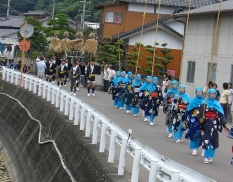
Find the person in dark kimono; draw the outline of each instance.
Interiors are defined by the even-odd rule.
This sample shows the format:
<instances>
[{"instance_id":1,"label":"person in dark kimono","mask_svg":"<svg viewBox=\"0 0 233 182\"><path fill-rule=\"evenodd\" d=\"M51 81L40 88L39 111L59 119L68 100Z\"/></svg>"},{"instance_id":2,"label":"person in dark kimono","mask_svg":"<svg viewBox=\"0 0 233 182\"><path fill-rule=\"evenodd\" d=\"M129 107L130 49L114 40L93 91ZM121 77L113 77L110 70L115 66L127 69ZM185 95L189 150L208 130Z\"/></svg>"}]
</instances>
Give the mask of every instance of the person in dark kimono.
<instances>
[{"instance_id":1,"label":"person in dark kimono","mask_svg":"<svg viewBox=\"0 0 233 182\"><path fill-rule=\"evenodd\" d=\"M113 78L112 83L110 90L110 91L112 94L112 100L114 100L114 107L116 107L117 109L118 105L118 101L117 97L118 91L118 84L117 84L120 77L121 73L120 71L116 71L116 76Z\"/></svg>"},{"instance_id":2,"label":"person in dark kimono","mask_svg":"<svg viewBox=\"0 0 233 182\"><path fill-rule=\"evenodd\" d=\"M124 92L125 94L126 86L129 80L126 76L126 72L124 71L121 72L121 77L119 78L117 82L118 88L118 92L119 92L117 97L118 101L118 108L121 110L125 109L124 108L123 96Z\"/></svg>"},{"instance_id":3,"label":"person in dark kimono","mask_svg":"<svg viewBox=\"0 0 233 182\"><path fill-rule=\"evenodd\" d=\"M87 96L90 96L90 89L92 89L92 96L95 97L94 90L95 92L95 74L97 74L98 67L99 66L95 65L95 63L94 59L91 59L90 64L87 68L87 82L88 86L87 89L88 93Z\"/></svg>"},{"instance_id":4,"label":"person in dark kimono","mask_svg":"<svg viewBox=\"0 0 233 182\"><path fill-rule=\"evenodd\" d=\"M175 80L174 79L171 83L172 87L171 89L167 91L167 93L164 98L163 105L163 111L166 115L166 122L168 134L169 139L171 136L172 138L172 130L173 118L173 114L171 109L172 107L172 101L176 94L177 96L178 92L178 82Z\"/></svg>"},{"instance_id":5,"label":"person in dark kimono","mask_svg":"<svg viewBox=\"0 0 233 182\"><path fill-rule=\"evenodd\" d=\"M215 156L215 151L219 146L219 139L218 132L222 132L223 126L227 132L228 130L225 124L226 124L226 120L223 109L220 104L215 98L217 95L217 93L215 89L209 89L208 92L208 97L206 101L206 105L204 113L204 121L203 119L204 127L204 133L202 143L202 147L204 150L204 163L207 164L211 162Z\"/></svg>"},{"instance_id":6,"label":"person in dark kimono","mask_svg":"<svg viewBox=\"0 0 233 182\"><path fill-rule=\"evenodd\" d=\"M159 107L161 102L163 99L162 94L160 89L157 85L158 81L158 79L157 77L153 77L152 82L147 90L149 94L146 97L147 106L145 110L145 115L148 116L149 116L149 125L154 125L155 123L154 119L155 119L156 116L158 116Z\"/></svg>"},{"instance_id":7,"label":"person in dark kimono","mask_svg":"<svg viewBox=\"0 0 233 182\"><path fill-rule=\"evenodd\" d=\"M72 64L72 67L70 71L70 75L71 89L71 95L75 95L74 96L76 95L76 90L77 84L80 78L81 72L80 66L79 68L77 65L75 60Z\"/></svg>"},{"instance_id":8,"label":"person in dark kimono","mask_svg":"<svg viewBox=\"0 0 233 182\"><path fill-rule=\"evenodd\" d=\"M173 114L173 135L174 139L176 142L177 143L183 142L182 135L183 135L183 131L187 130L186 129L187 118L186 111L188 105L191 100L190 96L186 93L185 92L185 85L181 84L179 87L179 94L177 95L173 98L171 111Z\"/></svg>"},{"instance_id":9,"label":"person in dark kimono","mask_svg":"<svg viewBox=\"0 0 233 182\"><path fill-rule=\"evenodd\" d=\"M142 108L144 118L144 122L147 122L148 121L148 117L145 113L145 112L147 105L147 97L149 94L148 90L151 84L152 78L151 80L151 76L147 76L145 81L143 85L139 88L140 94L139 92L140 106L141 110Z\"/></svg>"},{"instance_id":10,"label":"person in dark kimono","mask_svg":"<svg viewBox=\"0 0 233 182\"><path fill-rule=\"evenodd\" d=\"M142 85L141 79L141 75L139 74L137 74L135 79L132 84L132 88L133 92L131 96L132 98L131 104L132 108L132 112L135 118L136 116L137 118L139 111L139 99L140 101L139 95L140 91L139 89Z\"/></svg>"},{"instance_id":11,"label":"person in dark kimono","mask_svg":"<svg viewBox=\"0 0 233 182\"><path fill-rule=\"evenodd\" d=\"M52 79L54 71L56 71L56 66L53 62L53 61L52 57L49 62L46 66L46 80L50 82L52 82Z\"/></svg>"},{"instance_id":12,"label":"person in dark kimono","mask_svg":"<svg viewBox=\"0 0 233 182\"><path fill-rule=\"evenodd\" d=\"M131 112L132 108L131 104L132 100L132 92L133 94L132 85L134 78L134 76L132 72L128 72L128 81L126 85L125 93L123 95L123 101L126 106L126 113L129 114Z\"/></svg>"},{"instance_id":13,"label":"person in dark kimono","mask_svg":"<svg viewBox=\"0 0 233 182\"><path fill-rule=\"evenodd\" d=\"M204 93L202 88L201 87L197 87L195 90L195 94L196 96L192 99L191 100L187 108L187 128L185 138L190 140L190 148L192 151L192 155L197 156L197 151L201 144L201 131L200 131L203 127L201 129L200 121L199 121L203 114L204 100Z\"/></svg>"},{"instance_id":14,"label":"person in dark kimono","mask_svg":"<svg viewBox=\"0 0 233 182\"><path fill-rule=\"evenodd\" d=\"M64 82L65 75L68 70L68 69L65 65L65 61L64 58L61 62L61 64L58 68L58 76L57 85L61 87L60 88L63 86Z\"/></svg>"}]
</instances>

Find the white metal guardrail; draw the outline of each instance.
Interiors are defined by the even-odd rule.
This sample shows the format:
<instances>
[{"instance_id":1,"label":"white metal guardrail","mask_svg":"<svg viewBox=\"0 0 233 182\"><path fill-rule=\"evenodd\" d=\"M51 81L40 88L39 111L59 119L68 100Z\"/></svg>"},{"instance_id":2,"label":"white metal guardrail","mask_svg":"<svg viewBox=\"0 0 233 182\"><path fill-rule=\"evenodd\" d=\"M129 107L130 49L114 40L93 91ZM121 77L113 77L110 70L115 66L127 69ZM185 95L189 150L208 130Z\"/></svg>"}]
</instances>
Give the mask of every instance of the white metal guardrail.
<instances>
[{"instance_id":1,"label":"white metal guardrail","mask_svg":"<svg viewBox=\"0 0 233 182\"><path fill-rule=\"evenodd\" d=\"M108 162L113 163L115 156L115 148L118 143L120 147L120 154L118 166L118 175L122 175L124 174L126 159L126 153L129 153L133 158L133 163L131 177L131 182L137 182L139 175L139 165L142 164L149 172L149 182L155 182L157 178L165 182L212 182L215 181L193 170L173 161L158 153L136 139L130 136L129 133L121 128L101 113L96 110L76 97L71 96L68 92L61 90L55 85L40 79L34 76L23 74L23 87L47 100L62 112L69 117L69 120L73 121L74 125L79 125L79 129L85 131L85 137L92 137L92 144L98 144L98 129L101 129L99 145L99 152L104 152L106 147L106 136L110 135ZM20 72L19 72L3 67L2 79L12 83L12 84L19 85Z\"/></svg>"}]
</instances>

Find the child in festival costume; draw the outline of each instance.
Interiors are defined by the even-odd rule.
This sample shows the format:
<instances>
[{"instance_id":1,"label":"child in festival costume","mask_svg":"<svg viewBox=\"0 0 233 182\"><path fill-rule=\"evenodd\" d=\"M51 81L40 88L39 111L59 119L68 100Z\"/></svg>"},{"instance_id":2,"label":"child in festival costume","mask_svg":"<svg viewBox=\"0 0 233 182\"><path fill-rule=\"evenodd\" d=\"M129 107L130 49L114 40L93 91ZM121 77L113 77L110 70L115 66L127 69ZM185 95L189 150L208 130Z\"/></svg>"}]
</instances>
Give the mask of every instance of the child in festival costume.
<instances>
[{"instance_id":1,"label":"child in festival costume","mask_svg":"<svg viewBox=\"0 0 233 182\"><path fill-rule=\"evenodd\" d=\"M114 107L117 107L118 106L117 93L118 95L117 83L120 77L121 73L120 71L116 71L116 75L112 81L112 85L111 86L110 91L112 94L112 100L114 100Z\"/></svg>"},{"instance_id":2,"label":"child in festival costume","mask_svg":"<svg viewBox=\"0 0 233 182\"><path fill-rule=\"evenodd\" d=\"M161 102L163 99L162 94L160 89L157 85L158 81L158 79L157 77L153 77L152 82L150 86L147 91L148 91L149 95L146 96L147 107L146 107L145 111L145 115L150 117L149 122L150 125L154 125L156 123L154 122L155 116L158 116L159 107Z\"/></svg>"},{"instance_id":3,"label":"child in festival costume","mask_svg":"<svg viewBox=\"0 0 233 182\"><path fill-rule=\"evenodd\" d=\"M173 117L173 113L171 111L172 105L172 101L176 94L177 96L178 92L178 82L175 80L171 81L172 87L169 91L168 89L166 96L164 98L163 106L163 111L166 115L166 122L168 134L169 139L171 136L172 138L172 129Z\"/></svg>"},{"instance_id":4,"label":"child in festival costume","mask_svg":"<svg viewBox=\"0 0 233 182\"><path fill-rule=\"evenodd\" d=\"M123 95L125 93L126 85L128 82L129 81L127 77L126 76L126 72L124 71L121 72L121 77L119 78L117 82L118 88L119 93L117 97L118 101L118 108L122 110L123 108L124 110Z\"/></svg>"},{"instance_id":5,"label":"child in festival costume","mask_svg":"<svg viewBox=\"0 0 233 182\"><path fill-rule=\"evenodd\" d=\"M125 93L123 95L123 102L126 106L126 113L129 114L132 109L131 105L132 99L132 92L133 94L132 85L134 79L133 76L134 76L132 72L128 72L128 79L125 89Z\"/></svg>"},{"instance_id":6,"label":"child in festival costume","mask_svg":"<svg viewBox=\"0 0 233 182\"><path fill-rule=\"evenodd\" d=\"M222 132L222 130L223 126L227 132L228 130L229 129L225 126L226 122L226 118L225 118L223 109L220 104L215 98L217 94L216 90L214 89L209 89L208 92L208 97L206 101L206 107L204 107L205 111L204 112L204 120L199 121L204 123L204 133L202 143L202 147L204 150L204 163L206 164L210 163L215 156L215 150L219 147L218 132Z\"/></svg>"},{"instance_id":7,"label":"child in festival costume","mask_svg":"<svg viewBox=\"0 0 233 182\"><path fill-rule=\"evenodd\" d=\"M143 83L141 81L141 75L139 74L137 74L135 79L132 84L132 89L133 91L132 96L132 100L131 104L132 108L132 112L135 118L136 116L137 118L139 111L139 99L140 101L139 94L140 93L139 89L142 85Z\"/></svg>"},{"instance_id":8,"label":"child in festival costume","mask_svg":"<svg viewBox=\"0 0 233 182\"><path fill-rule=\"evenodd\" d=\"M195 90L195 95L196 95L190 102L187 109L187 125L188 129L187 129L185 137L186 139L190 139L190 148L192 151L192 155L196 156L197 155L197 151L200 145L201 135L200 131L201 127L199 121L200 118L202 117L204 101L204 95L203 90L201 87L197 87Z\"/></svg>"},{"instance_id":9,"label":"child in festival costume","mask_svg":"<svg viewBox=\"0 0 233 182\"><path fill-rule=\"evenodd\" d=\"M183 141L182 137L183 133L186 129L186 124L187 120L186 110L188 105L191 100L190 96L189 95L185 93L185 85L181 84L179 87L179 94L175 96L172 102L172 106L173 120L173 126L174 136L173 136L177 144Z\"/></svg>"},{"instance_id":10,"label":"child in festival costume","mask_svg":"<svg viewBox=\"0 0 233 182\"><path fill-rule=\"evenodd\" d=\"M145 113L146 108L147 106L147 102L146 98L149 94L147 90L148 90L150 86L152 79L151 81L151 76L147 76L145 82L139 89L140 93L139 92L140 103L140 107L144 112L144 121L146 122L148 121L148 117Z\"/></svg>"}]
</instances>

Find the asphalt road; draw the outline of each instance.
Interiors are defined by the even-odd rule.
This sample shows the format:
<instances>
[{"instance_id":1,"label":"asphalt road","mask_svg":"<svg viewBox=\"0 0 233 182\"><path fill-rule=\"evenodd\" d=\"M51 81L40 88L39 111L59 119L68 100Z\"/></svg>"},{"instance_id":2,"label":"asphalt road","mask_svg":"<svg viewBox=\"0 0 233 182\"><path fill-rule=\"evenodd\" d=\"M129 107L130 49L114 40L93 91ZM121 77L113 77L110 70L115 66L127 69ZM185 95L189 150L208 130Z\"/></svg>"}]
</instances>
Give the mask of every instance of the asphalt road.
<instances>
[{"instance_id":1,"label":"asphalt road","mask_svg":"<svg viewBox=\"0 0 233 182\"><path fill-rule=\"evenodd\" d=\"M231 152L233 141L227 137L227 132L223 131L220 135L219 141L220 145L216 152L216 156L211 164L204 164L203 159L201 156L202 149L198 149L198 156L192 156L189 147L189 140L184 140L184 142L179 144L175 143L174 138L168 138L167 135L165 123L165 116L160 109L159 115L160 116L156 118L156 122L154 126L151 126L147 123L143 121L142 113L137 117L133 117L132 114L126 114L126 112L118 109L113 106L113 102L111 99L111 95L105 92L96 91L95 93L96 97L87 97L87 90L84 88L80 88L80 90L76 92L76 97L80 98L85 102L98 110L127 131L129 128L133 130L133 136L137 138L142 142L149 146L156 151L161 154L169 158L194 170L206 176L219 182L233 182L233 168L230 162L233 155ZM62 89L69 91L70 90L69 86ZM231 125L228 124L229 129Z\"/></svg>"}]
</instances>

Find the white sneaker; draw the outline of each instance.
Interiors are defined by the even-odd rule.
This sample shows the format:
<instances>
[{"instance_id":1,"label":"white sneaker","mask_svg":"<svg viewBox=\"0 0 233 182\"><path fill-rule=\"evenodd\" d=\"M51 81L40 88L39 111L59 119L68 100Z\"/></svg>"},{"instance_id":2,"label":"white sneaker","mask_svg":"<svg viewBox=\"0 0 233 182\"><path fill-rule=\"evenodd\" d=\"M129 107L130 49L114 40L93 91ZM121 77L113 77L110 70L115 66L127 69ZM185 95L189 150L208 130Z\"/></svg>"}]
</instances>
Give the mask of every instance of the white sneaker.
<instances>
[{"instance_id":1,"label":"white sneaker","mask_svg":"<svg viewBox=\"0 0 233 182\"><path fill-rule=\"evenodd\" d=\"M150 123L148 124L152 126L154 124L152 122L148 122Z\"/></svg>"},{"instance_id":2,"label":"white sneaker","mask_svg":"<svg viewBox=\"0 0 233 182\"><path fill-rule=\"evenodd\" d=\"M182 137L179 141L182 143L183 141Z\"/></svg>"},{"instance_id":3,"label":"white sneaker","mask_svg":"<svg viewBox=\"0 0 233 182\"><path fill-rule=\"evenodd\" d=\"M63 86L66 87L66 85Z\"/></svg>"},{"instance_id":4,"label":"white sneaker","mask_svg":"<svg viewBox=\"0 0 233 182\"><path fill-rule=\"evenodd\" d=\"M54 84L54 81L51 82Z\"/></svg>"},{"instance_id":5,"label":"white sneaker","mask_svg":"<svg viewBox=\"0 0 233 182\"><path fill-rule=\"evenodd\" d=\"M76 96L75 92L73 95L74 96Z\"/></svg>"},{"instance_id":6,"label":"white sneaker","mask_svg":"<svg viewBox=\"0 0 233 182\"><path fill-rule=\"evenodd\" d=\"M172 133L169 133L168 137L171 138L172 137Z\"/></svg>"},{"instance_id":7,"label":"white sneaker","mask_svg":"<svg viewBox=\"0 0 233 182\"><path fill-rule=\"evenodd\" d=\"M138 115L139 114L134 114L134 117L137 117Z\"/></svg>"},{"instance_id":8,"label":"white sneaker","mask_svg":"<svg viewBox=\"0 0 233 182\"><path fill-rule=\"evenodd\" d=\"M211 164L212 161L212 158L211 157L207 157L207 158Z\"/></svg>"},{"instance_id":9,"label":"white sneaker","mask_svg":"<svg viewBox=\"0 0 233 182\"><path fill-rule=\"evenodd\" d=\"M117 108L117 106L113 106L116 108Z\"/></svg>"},{"instance_id":10,"label":"white sneaker","mask_svg":"<svg viewBox=\"0 0 233 182\"><path fill-rule=\"evenodd\" d=\"M128 114L131 112L128 110L125 112Z\"/></svg>"},{"instance_id":11,"label":"white sneaker","mask_svg":"<svg viewBox=\"0 0 233 182\"><path fill-rule=\"evenodd\" d=\"M207 158L205 158L204 161L205 164L209 164L209 159Z\"/></svg>"},{"instance_id":12,"label":"white sneaker","mask_svg":"<svg viewBox=\"0 0 233 182\"><path fill-rule=\"evenodd\" d=\"M73 92L71 92L71 95L73 95Z\"/></svg>"},{"instance_id":13,"label":"white sneaker","mask_svg":"<svg viewBox=\"0 0 233 182\"><path fill-rule=\"evenodd\" d=\"M83 87L83 85L80 85L80 87Z\"/></svg>"},{"instance_id":14,"label":"white sneaker","mask_svg":"<svg viewBox=\"0 0 233 182\"><path fill-rule=\"evenodd\" d=\"M193 149L192 154L192 155L197 156L197 149Z\"/></svg>"},{"instance_id":15,"label":"white sneaker","mask_svg":"<svg viewBox=\"0 0 233 182\"><path fill-rule=\"evenodd\" d=\"M121 110L123 110L123 107L118 108Z\"/></svg>"},{"instance_id":16,"label":"white sneaker","mask_svg":"<svg viewBox=\"0 0 233 182\"><path fill-rule=\"evenodd\" d=\"M92 96L95 97L95 94L93 92Z\"/></svg>"},{"instance_id":17,"label":"white sneaker","mask_svg":"<svg viewBox=\"0 0 233 182\"><path fill-rule=\"evenodd\" d=\"M76 86L76 90L79 90L78 86L77 88Z\"/></svg>"},{"instance_id":18,"label":"white sneaker","mask_svg":"<svg viewBox=\"0 0 233 182\"><path fill-rule=\"evenodd\" d=\"M177 141L176 139L176 143L180 143L182 142L178 139Z\"/></svg>"},{"instance_id":19,"label":"white sneaker","mask_svg":"<svg viewBox=\"0 0 233 182\"><path fill-rule=\"evenodd\" d=\"M146 118L144 118L144 122L147 122L149 120Z\"/></svg>"},{"instance_id":20,"label":"white sneaker","mask_svg":"<svg viewBox=\"0 0 233 182\"><path fill-rule=\"evenodd\" d=\"M87 95L88 96L90 96L89 92Z\"/></svg>"}]
</instances>

